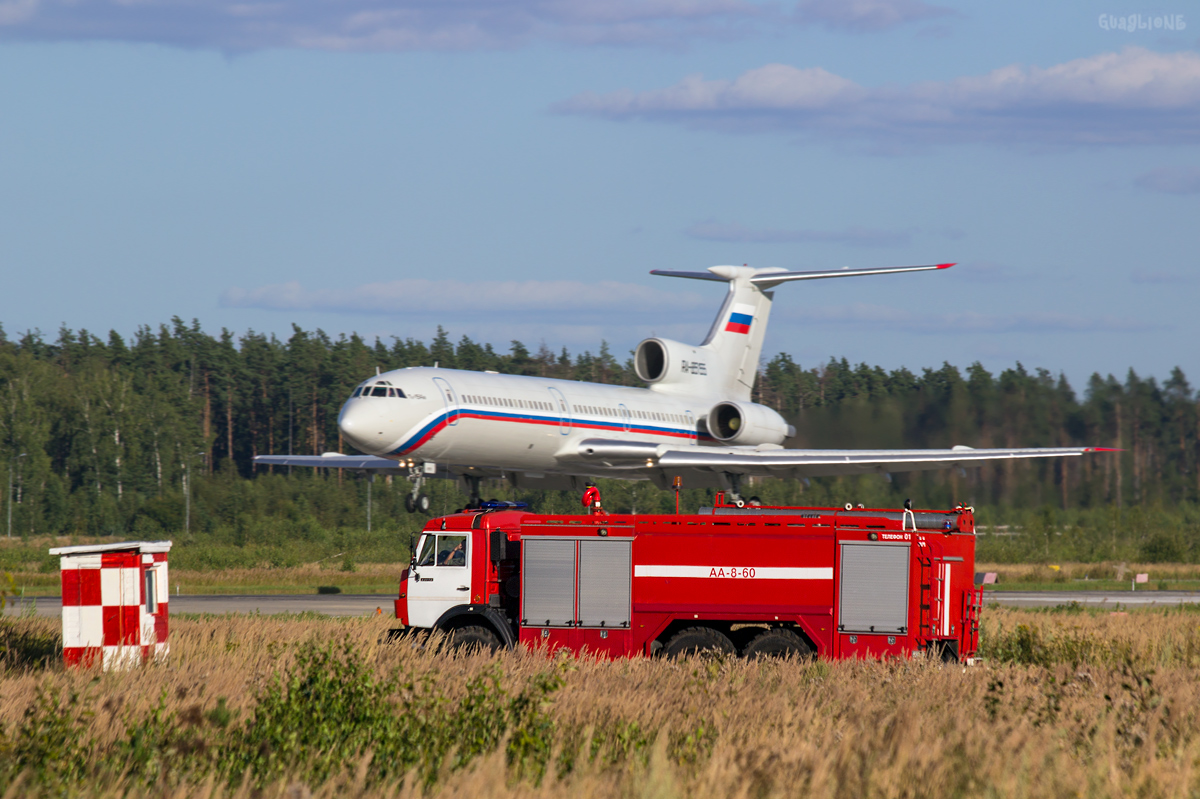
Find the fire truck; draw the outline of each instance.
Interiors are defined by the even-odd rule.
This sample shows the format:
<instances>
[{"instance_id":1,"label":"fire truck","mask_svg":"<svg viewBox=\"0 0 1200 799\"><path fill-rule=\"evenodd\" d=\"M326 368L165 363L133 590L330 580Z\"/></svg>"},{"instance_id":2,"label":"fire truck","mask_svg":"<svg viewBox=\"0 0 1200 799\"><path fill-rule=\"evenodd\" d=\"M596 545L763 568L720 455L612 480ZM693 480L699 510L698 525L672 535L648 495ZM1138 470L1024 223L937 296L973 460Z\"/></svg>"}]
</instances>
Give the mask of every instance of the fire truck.
<instances>
[{"instance_id":1,"label":"fire truck","mask_svg":"<svg viewBox=\"0 0 1200 799\"><path fill-rule=\"evenodd\" d=\"M730 502L717 493L713 506L688 515L539 515L513 503L494 503L431 520L420 535L410 567L403 571L395 611L405 631L443 631L454 646L565 648L611 658L638 655L675 657L707 651L750 658L790 656L828 659L906 657L922 651L947 660L971 660L977 651L982 590L974 584L974 516L969 506L942 511L902 509L771 507Z\"/></svg>"}]
</instances>

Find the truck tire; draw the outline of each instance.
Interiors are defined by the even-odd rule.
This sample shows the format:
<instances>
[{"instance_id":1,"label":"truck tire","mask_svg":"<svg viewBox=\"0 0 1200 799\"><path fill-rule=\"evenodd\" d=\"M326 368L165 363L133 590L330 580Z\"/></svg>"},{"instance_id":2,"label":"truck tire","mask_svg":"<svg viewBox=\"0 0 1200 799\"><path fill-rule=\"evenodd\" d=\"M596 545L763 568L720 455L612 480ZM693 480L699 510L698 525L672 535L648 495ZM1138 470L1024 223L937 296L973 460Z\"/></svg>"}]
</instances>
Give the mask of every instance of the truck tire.
<instances>
[{"instance_id":1,"label":"truck tire","mask_svg":"<svg viewBox=\"0 0 1200 799\"><path fill-rule=\"evenodd\" d=\"M763 658L781 658L794 657L798 659L812 656L813 652L807 642L793 631L780 628L776 628L762 632L753 638L743 651L743 655L749 660L755 660Z\"/></svg>"},{"instance_id":2,"label":"truck tire","mask_svg":"<svg viewBox=\"0 0 1200 799\"><path fill-rule=\"evenodd\" d=\"M448 634L448 645L450 649L469 652L484 650L494 652L501 647L501 641L492 629L476 624L471 624L450 630Z\"/></svg>"},{"instance_id":3,"label":"truck tire","mask_svg":"<svg viewBox=\"0 0 1200 799\"><path fill-rule=\"evenodd\" d=\"M662 651L663 656L674 660L681 657L700 654L721 655L736 655L736 649L732 641L722 633L709 627L697 626L683 629L673 635L667 642Z\"/></svg>"}]
</instances>

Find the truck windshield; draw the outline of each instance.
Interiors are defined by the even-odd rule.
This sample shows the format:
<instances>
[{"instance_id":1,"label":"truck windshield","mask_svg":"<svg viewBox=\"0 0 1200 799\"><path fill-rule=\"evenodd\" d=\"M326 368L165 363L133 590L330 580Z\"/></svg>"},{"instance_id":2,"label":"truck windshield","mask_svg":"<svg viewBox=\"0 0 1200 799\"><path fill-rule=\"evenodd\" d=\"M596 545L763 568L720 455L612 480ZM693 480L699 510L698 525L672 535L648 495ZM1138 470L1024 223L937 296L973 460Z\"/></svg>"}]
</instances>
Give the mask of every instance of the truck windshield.
<instances>
[{"instance_id":1,"label":"truck windshield","mask_svg":"<svg viewBox=\"0 0 1200 799\"><path fill-rule=\"evenodd\" d=\"M418 549L419 554L417 560L417 566L434 566L436 550L435 545L436 536L432 535L424 535L421 540Z\"/></svg>"}]
</instances>

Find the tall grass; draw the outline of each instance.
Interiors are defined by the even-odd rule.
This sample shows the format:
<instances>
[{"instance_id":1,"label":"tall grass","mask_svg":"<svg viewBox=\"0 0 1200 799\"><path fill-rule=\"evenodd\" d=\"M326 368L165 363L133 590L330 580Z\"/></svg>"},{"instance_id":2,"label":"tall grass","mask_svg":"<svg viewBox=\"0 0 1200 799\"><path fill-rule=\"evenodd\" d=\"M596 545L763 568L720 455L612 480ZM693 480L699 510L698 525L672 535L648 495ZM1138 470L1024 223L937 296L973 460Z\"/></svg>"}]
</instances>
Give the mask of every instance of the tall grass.
<instances>
[{"instance_id":1,"label":"tall grass","mask_svg":"<svg viewBox=\"0 0 1200 799\"><path fill-rule=\"evenodd\" d=\"M19 652L54 636L54 624L37 619L4 622L13 635L0 687L1 769L8 795L319 796L573 797L941 797L1176 796L1200 791L1200 695L1195 648L1200 617L1184 612L1141 612L1120 616L1080 612L1039 613L988 608L984 618L984 664L971 668L925 661L814 663L636 659L608 662L524 652L458 656L412 642L383 644L387 620L256 617L175 620L168 663L119 674L65 669Z\"/></svg>"}]
</instances>

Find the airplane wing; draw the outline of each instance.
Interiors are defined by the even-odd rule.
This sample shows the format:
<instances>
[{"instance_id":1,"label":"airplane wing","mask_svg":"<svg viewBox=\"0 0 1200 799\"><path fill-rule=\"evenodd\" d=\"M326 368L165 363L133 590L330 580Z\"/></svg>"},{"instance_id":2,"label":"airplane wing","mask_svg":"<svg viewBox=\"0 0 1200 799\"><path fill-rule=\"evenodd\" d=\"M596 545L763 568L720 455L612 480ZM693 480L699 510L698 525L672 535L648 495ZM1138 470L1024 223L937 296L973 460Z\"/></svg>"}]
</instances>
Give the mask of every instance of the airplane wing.
<instances>
[{"instance_id":1,"label":"airplane wing","mask_svg":"<svg viewBox=\"0 0 1200 799\"><path fill-rule=\"evenodd\" d=\"M325 453L319 456L283 455L254 456L255 465L294 466L320 468L340 468L373 471L397 471L408 468L397 461L373 456L357 455L345 455L337 453Z\"/></svg>"},{"instance_id":2,"label":"airplane wing","mask_svg":"<svg viewBox=\"0 0 1200 799\"><path fill-rule=\"evenodd\" d=\"M688 471L799 478L808 477L931 470L947 468L980 466L984 463L1015 459L1073 457L1105 449L1087 447L975 449L961 446L949 449L889 450L816 450L751 447L689 447L685 449L673 449L665 445L640 444L613 440L591 439L580 443L576 458L614 469L657 468L669 473Z\"/></svg>"},{"instance_id":3,"label":"airplane wing","mask_svg":"<svg viewBox=\"0 0 1200 799\"><path fill-rule=\"evenodd\" d=\"M697 447L691 450L670 450L657 459L659 467L667 470L685 468L768 476L807 477L934 470L946 468L980 466L988 462L1017 459L1071 457L1097 450L1093 448L1044 448L976 449L967 448L912 450L777 450L738 452L706 452L706 448Z\"/></svg>"}]
</instances>

